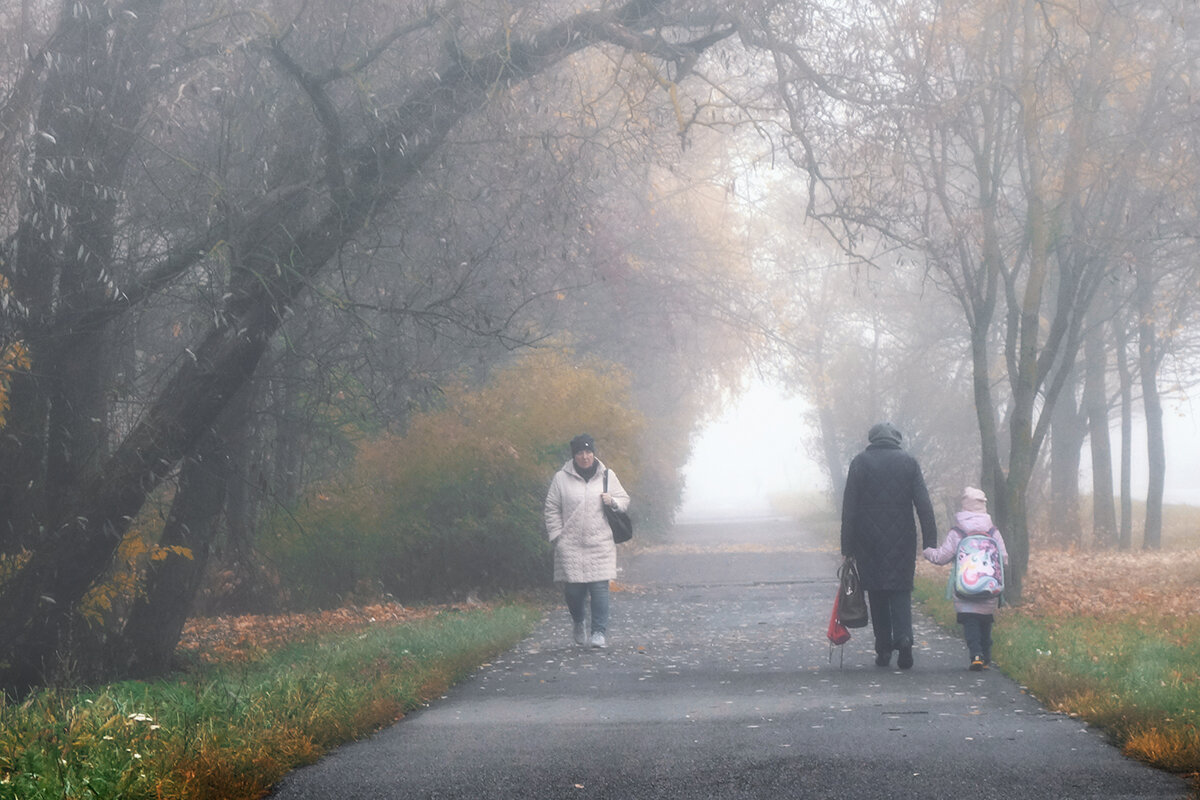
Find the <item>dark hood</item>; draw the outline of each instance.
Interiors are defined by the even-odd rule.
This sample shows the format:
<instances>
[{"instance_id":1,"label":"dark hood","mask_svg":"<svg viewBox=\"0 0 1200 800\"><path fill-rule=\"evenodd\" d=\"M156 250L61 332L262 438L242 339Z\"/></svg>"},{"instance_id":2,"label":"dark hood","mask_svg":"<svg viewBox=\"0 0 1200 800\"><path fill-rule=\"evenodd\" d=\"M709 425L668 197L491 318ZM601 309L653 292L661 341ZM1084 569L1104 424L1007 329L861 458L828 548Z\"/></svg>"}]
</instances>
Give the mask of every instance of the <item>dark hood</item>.
<instances>
[{"instance_id":1,"label":"dark hood","mask_svg":"<svg viewBox=\"0 0 1200 800\"><path fill-rule=\"evenodd\" d=\"M899 430L889 422L882 422L874 425L870 430L868 436L869 443L872 445L900 447L902 436Z\"/></svg>"}]
</instances>

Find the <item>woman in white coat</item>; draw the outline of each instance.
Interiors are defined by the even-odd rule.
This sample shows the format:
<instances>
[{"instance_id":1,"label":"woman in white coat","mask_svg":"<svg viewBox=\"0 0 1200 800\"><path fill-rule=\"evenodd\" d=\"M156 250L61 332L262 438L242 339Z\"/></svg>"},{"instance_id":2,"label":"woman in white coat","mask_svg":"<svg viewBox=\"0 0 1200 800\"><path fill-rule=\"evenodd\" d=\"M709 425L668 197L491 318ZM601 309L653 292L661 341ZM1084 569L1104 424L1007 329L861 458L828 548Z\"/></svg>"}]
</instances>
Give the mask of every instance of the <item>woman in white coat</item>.
<instances>
[{"instance_id":1,"label":"woman in white coat","mask_svg":"<svg viewBox=\"0 0 1200 800\"><path fill-rule=\"evenodd\" d=\"M572 458L556 473L550 485L544 507L545 523L549 539L554 545L554 581L563 582L566 603L574 625L573 637L577 644L603 648L607 645L607 626L609 618L609 582L616 578L616 547L602 507L606 504L621 510L628 510L630 499L616 475L596 457L594 440L589 434L581 434L570 441ZM591 615L590 638L586 624L585 613L589 598ZM606 471L608 490L603 491Z\"/></svg>"}]
</instances>

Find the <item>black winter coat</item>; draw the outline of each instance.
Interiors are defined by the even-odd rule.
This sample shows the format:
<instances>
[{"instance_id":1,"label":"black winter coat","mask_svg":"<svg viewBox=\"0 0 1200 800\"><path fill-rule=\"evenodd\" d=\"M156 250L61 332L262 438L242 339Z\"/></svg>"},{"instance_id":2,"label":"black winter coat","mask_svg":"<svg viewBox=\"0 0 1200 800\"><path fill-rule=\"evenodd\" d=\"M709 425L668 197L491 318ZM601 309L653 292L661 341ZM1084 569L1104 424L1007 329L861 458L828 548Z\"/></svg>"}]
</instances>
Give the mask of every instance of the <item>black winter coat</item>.
<instances>
[{"instance_id":1,"label":"black winter coat","mask_svg":"<svg viewBox=\"0 0 1200 800\"><path fill-rule=\"evenodd\" d=\"M888 590L911 591L913 587L916 556L916 531L913 510L920 520L923 547L937 547L937 530L934 512L920 466L914 458L893 442L875 442L853 458L849 467L843 499L841 536L842 554L855 557L865 590Z\"/></svg>"}]
</instances>

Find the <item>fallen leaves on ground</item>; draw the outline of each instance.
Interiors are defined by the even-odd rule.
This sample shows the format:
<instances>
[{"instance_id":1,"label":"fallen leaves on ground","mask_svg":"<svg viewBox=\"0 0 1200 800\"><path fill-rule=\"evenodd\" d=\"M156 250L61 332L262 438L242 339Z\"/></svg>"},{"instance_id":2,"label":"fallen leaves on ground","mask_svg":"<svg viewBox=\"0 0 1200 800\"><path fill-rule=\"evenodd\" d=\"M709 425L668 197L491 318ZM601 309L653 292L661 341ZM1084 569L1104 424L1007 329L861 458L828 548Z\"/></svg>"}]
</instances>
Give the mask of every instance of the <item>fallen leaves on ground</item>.
<instances>
[{"instance_id":1,"label":"fallen leaves on ground","mask_svg":"<svg viewBox=\"0 0 1200 800\"><path fill-rule=\"evenodd\" d=\"M295 640L317 634L365 629L375 625L408 622L433 616L448 609L464 607L446 605L412 608L393 603L350 607L309 613L289 613L273 615L242 615L190 619L186 624L178 648L184 652L195 653L200 660L207 663L247 660Z\"/></svg>"},{"instance_id":2,"label":"fallen leaves on ground","mask_svg":"<svg viewBox=\"0 0 1200 800\"><path fill-rule=\"evenodd\" d=\"M1025 601L1039 612L1051 615L1069 614L1103 616L1111 614L1156 613L1182 617L1200 612L1200 551L1140 552L1086 552L1062 550L1052 551L1037 550L1031 554L1024 585Z\"/></svg>"}]
</instances>

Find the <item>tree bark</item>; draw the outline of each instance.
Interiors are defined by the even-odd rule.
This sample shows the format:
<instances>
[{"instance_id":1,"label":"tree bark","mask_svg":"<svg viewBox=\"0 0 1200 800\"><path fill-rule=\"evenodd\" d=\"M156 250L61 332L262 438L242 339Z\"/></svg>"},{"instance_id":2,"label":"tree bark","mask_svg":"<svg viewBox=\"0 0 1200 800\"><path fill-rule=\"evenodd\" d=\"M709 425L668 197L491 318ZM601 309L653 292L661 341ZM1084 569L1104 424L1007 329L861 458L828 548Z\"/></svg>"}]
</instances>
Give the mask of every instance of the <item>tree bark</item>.
<instances>
[{"instance_id":1,"label":"tree bark","mask_svg":"<svg viewBox=\"0 0 1200 800\"><path fill-rule=\"evenodd\" d=\"M818 418L821 429L822 450L826 469L830 477L832 496L834 507L840 507L842 495L845 487L846 471L838 444L837 427L831 409L823 405L817 409Z\"/></svg>"},{"instance_id":2,"label":"tree bark","mask_svg":"<svg viewBox=\"0 0 1200 800\"><path fill-rule=\"evenodd\" d=\"M1062 392L1052 411L1050 445L1050 507L1054 510L1046 524L1051 525L1050 534L1055 542L1068 547L1078 545L1081 539L1079 483L1082 447L1087 434L1085 411L1078 406L1073 388L1076 381L1073 376L1066 382L1073 390Z\"/></svg>"},{"instance_id":3,"label":"tree bark","mask_svg":"<svg viewBox=\"0 0 1200 800\"><path fill-rule=\"evenodd\" d=\"M1121 430L1120 490L1121 496L1120 525L1118 539L1118 547L1122 550L1129 550L1132 546L1132 481L1133 381L1129 364L1128 349L1128 335L1124 321L1118 319L1114 325L1116 344L1116 359L1120 384Z\"/></svg>"},{"instance_id":4,"label":"tree bark","mask_svg":"<svg viewBox=\"0 0 1200 800\"><path fill-rule=\"evenodd\" d=\"M1092 465L1093 507L1093 540L1097 547L1111 548L1117 544L1117 537L1111 444L1109 430L1109 407L1106 383L1107 367L1103 326L1096 324L1089 330L1085 339L1085 357L1086 373L1084 395L1084 404L1087 413Z\"/></svg>"},{"instance_id":5,"label":"tree bark","mask_svg":"<svg viewBox=\"0 0 1200 800\"><path fill-rule=\"evenodd\" d=\"M54 66L47 67L34 127L39 131L22 196L9 277L13 296L29 311L19 333L31 355L34 369L13 375L8 426L0 443L0 507L5 510L7 524L0 530L0 551L36 546L39 531L55 527L58 514L72 506L84 477L97 471L108 450L106 331L91 328L83 321L89 309L108 303L115 277L112 273L120 187L155 70L150 68L151 48L146 41L161 17L160 4L151 4L140 16L112 15L106 3L65 3L46 55Z\"/></svg>"},{"instance_id":6,"label":"tree bark","mask_svg":"<svg viewBox=\"0 0 1200 800\"><path fill-rule=\"evenodd\" d=\"M195 595L203 579L224 504L227 475L224 452L224 437L214 430L204 437L195 455L184 459L176 496L164 528L159 547L167 551L161 560L152 561L147 575L145 592L136 600L122 632L109 650L107 674L131 677L144 677L160 673L169 668Z\"/></svg>"},{"instance_id":7,"label":"tree bark","mask_svg":"<svg viewBox=\"0 0 1200 800\"><path fill-rule=\"evenodd\" d=\"M164 558L152 561L145 579L145 589L135 602L124 627L106 654L108 675L142 677L158 674L169 668L185 624L192 611L196 594L203 582L223 516L227 513L230 485L242 481L236 467L236 454L247 439L253 398L252 382L239 391L220 416L215 426L202 434L194 455L184 457L174 499L158 546L165 554Z\"/></svg>"},{"instance_id":8,"label":"tree bark","mask_svg":"<svg viewBox=\"0 0 1200 800\"><path fill-rule=\"evenodd\" d=\"M1166 468L1162 402L1157 384L1157 376L1159 359L1157 335L1154 322L1154 284L1151 265L1142 260L1136 266L1136 289L1139 313L1139 366L1147 439L1148 481L1143 549L1161 549L1163 501Z\"/></svg>"}]
</instances>

